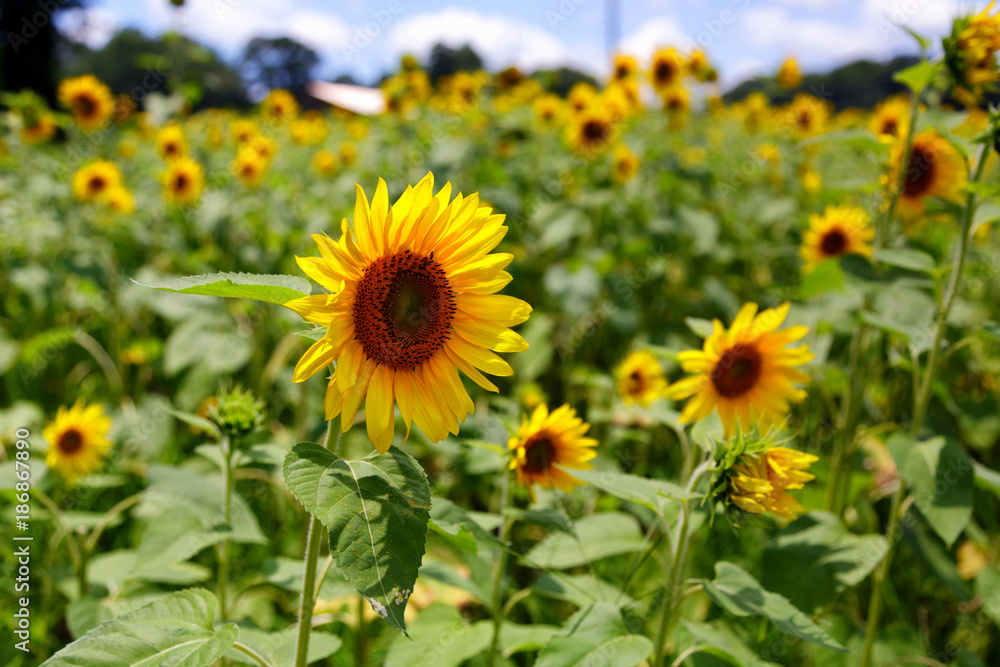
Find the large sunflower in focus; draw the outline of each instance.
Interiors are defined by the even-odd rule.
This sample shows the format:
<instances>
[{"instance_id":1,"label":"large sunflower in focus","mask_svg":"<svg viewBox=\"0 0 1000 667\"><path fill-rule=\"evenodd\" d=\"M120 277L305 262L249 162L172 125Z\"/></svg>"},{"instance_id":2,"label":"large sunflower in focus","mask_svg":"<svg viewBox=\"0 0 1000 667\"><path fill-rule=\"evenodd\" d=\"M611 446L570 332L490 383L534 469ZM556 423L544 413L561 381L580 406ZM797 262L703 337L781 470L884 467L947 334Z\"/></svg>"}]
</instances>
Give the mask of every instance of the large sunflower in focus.
<instances>
[{"instance_id":1,"label":"large sunflower in focus","mask_svg":"<svg viewBox=\"0 0 1000 667\"><path fill-rule=\"evenodd\" d=\"M806 271L810 271L818 264L824 260L850 254L872 255L872 247L867 243L874 238L875 230L871 227L869 215L860 207L846 206L828 206L822 215L814 214L810 216L810 229L804 236L801 252Z\"/></svg>"},{"instance_id":2,"label":"large sunflower in focus","mask_svg":"<svg viewBox=\"0 0 1000 667\"><path fill-rule=\"evenodd\" d=\"M909 158L903 173L902 186L897 203L899 215L906 221L912 221L922 216L928 198L935 197L954 202L960 201L966 184L967 172L966 162L953 145L934 130L925 130L914 137ZM894 187L898 181L905 147L904 142L897 142L892 151L889 175L889 183Z\"/></svg>"},{"instance_id":3,"label":"large sunflower in focus","mask_svg":"<svg viewBox=\"0 0 1000 667\"><path fill-rule=\"evenodd\" d=\"M728 439L735 433L737 421L744 432L750 430L755 420L761 429L780 423L786 415L790 401L802 401L807 393L792 384L808 381L808 376L793 367L806 363L813 358L807 346L788 348L788 344L801 339L809 330L804 326L795 326L776 331L788 315L789 303L757 314L758 304L748 303L742 307L728 332L717 319L713 321L713 334L705 340L702 350L681 351L677 356L683 370L694 375L676 382L666 390L666 396L675 400L691 397L682 411L680 422L685 423L701 420L717 409Z\"/></svg>"},{"instance_id":4,"label":"large sunflower in focus","mask_svg":"<svg viewBox=\"0 0 1000 667\"><path fill-rule=\"evenodd\" d=\"M576 416L576 411L565 404L551 413L543 403L535 409L530 420L524 418L518 432L510 438L508 445L513 455L509 468L516 471L518 483L527 487L530 497L535 500L533 485L549 488L555 487L569 493L573 487L584 483L561 469L562 467L583 470L592 468L589 461L595 457L597 440L583 436L589 429L589 425Z\"/></svg>"},{"instance_id":5,"label":"large sunflower in focus","mask_svg":"<svg viewBox=\"0 0 1000 667\"><path fill-rule=\"evenodd\" d=\"M442 441L449 432L457 434L459 425L475 408L458 374L459 370L485 389L498 390L481 372L499 376L512 375L512 368L494 352L517 352L528 348L524 339L508 328L526 321L532 309L526 302L498 293L512 278L504 269L514 257L508 253L489 254L507 233L503 217L480 205L478 194L451 199L450 183L433 195L433 174L429 174L389 207L386 183L381 178L371 203L358 185L353 230L344 219L340 240L314 234L322 257L296 258L303 271L331 292L287 302L286 306L310 321L327 327L326 335L304 354L296 366L294 380L301 383L336 360L338 364L328 385L325 403L327 419L340 415L345 433L354 421L363 398L368 435L379 452L387 452L394 435L393 405L397 405L408 432L412 421L431 441Z\"/></svg>"},{"instance_id":6,"label":"large sunflower in focus","mask_svg":"<svg viewBox=\"0 0 1000 667\"><path fill-rule=\"evenodd\" d=\"M56 470L64 477L71 481L88 474L101 467L112 445L106 436L111 424L100 405L86 406L81 399L71 408L60 407L55 418L43 431L43 436L50 445L46 459L46 465Z\"/></svg>"},{"instance_id":7,"label":"large sunflower in focus","mask_svg":"<svg viewBox=\"0 0 1000 667\"><path fill-rule=\"evenodd\" d=\"M60 83L58 91L58 98L71 112L74 120L81 129L88 132L99 129L108 123L114 111L115 104L109 88L91 74L78 77L67 79Z\"/></svg>"}]
</instances>

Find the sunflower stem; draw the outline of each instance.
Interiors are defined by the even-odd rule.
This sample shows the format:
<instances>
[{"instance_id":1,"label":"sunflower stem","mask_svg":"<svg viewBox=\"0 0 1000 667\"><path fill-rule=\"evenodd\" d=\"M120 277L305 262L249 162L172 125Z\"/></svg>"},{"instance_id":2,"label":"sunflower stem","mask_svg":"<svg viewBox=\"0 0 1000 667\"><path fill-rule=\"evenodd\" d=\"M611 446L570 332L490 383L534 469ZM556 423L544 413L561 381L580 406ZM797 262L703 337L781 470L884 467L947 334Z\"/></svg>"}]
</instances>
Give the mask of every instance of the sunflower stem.
<instances>
[{"instance_id":1,"label":"sunflower stem","mask_svg":"<svg viewBox=\"0 0 1000 667\"><path fill-rule=\"evenodd\" d=\"M231 553L231 539L227 536L218 547L217 554L218 558L217 591L218 615L220 621L225 621L227 612L227 583L229 576L229 568ZM231 467L232 458L231 454L232 446L229 435L223 434L220 440L220 448L222 453L224 489L223 506L223 520L226 527L231 531L231 498L233 491L233 477Z\"/></svg>"},{"instance_id":2,"label":"sunflower stem","mask_svg":"<svg viewBox=\"0 0 1000 667\"><path fill-rule=\"evenodd\" d=\"M316 569L320 547L323 527L320 521L309 513L309 524L305 549L303 582L300 600L300 608L294 667L305 667L307 663L308 647L311 634L312 618L315 600ZM337 424L337 437L330 451L336 452L340 439L340 418L335 418L327 422L327 428L324 438L324 446L330 449L331 436L334 431L334 424Z\"/></svg>"},{"instance_id":3,"label":"sunflower stem","mask_svg":"<svg viewBox=\"0 0 1000 667\"><path fill-rule=\"evenodd\" d=\"M971 191L967 195L956 260L940 305L934 336L919 391L916 395L910 433L915 438L919 437L931 394L939 351L949 315L957 294L967 257L972 224L977 203L975 192ZM906 493L906 482L900 476L897 490L892 499L886 536L888 544L884 557L875 573L866 626L865 641L862 653L861 667L869 667L872 663L872 652L882 606L884 586L889 573L902 517L901 510ZM977 166L971 182L979 182L983 174L990 144L983 144L979 153Z\"/></svg>"},{"instance_id":4,"label":"sunflower stem","mask_svg":"<svg viewBox=\"0 0 1000 667\"><path fill-rule=\"evenodd\" d=\"M510 472L505 468L502 475L501 491L499 507L502 522L499 536L500 544L494 564L491 607L493 622L493 632L490 649L487 658L487 667L493 667L500 650L500 639L504 617L503 608L503 585L507 562L507 554L506 543L513 520L503 514L508 505L510 493Z\"/></svg>"}]
</instances>

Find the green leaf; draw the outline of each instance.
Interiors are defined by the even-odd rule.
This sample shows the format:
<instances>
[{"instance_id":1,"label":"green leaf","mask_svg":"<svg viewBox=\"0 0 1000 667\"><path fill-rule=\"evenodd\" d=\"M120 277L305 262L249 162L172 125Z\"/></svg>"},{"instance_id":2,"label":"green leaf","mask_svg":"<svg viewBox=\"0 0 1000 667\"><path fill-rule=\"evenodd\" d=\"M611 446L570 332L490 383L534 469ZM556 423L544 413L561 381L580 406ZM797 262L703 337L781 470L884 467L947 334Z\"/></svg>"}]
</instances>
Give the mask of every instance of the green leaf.
<instances>
[{"instance_id":1,"label":"green leaf","mask_svg":"<svg viewBox=\"0 0 1000 667\"><path fill-rule=\"evenodd\" d=\"M847 130L820 135L801 141L799 145L804 146L821 143L830 143L843 145L875 154L887 153L888 145L881 142L868 131L860 129Z\"/></svg>"},{"instance_id":2,"label":"green leaf","mask_svg":"<svg viewBox=\"0 0 1000 667\"><path fill-rule=\"evenodd\" d=\"M934 258L928 254L917 250L909 249L882 249L874 253L874 259L885 264L919 272L932 273L936 270L936 266Z\"/></svg>"},{"instance_id":3,"label":"green leaf","mask_svg":"<svg viewBox=\"0 0 1000 667\"><path fill-rule=\"evenodd\" d=\"M571 575L558 572L550 572L541 576L532 586L534 590L543 595L571 602L579 607L583 607L596 602L609 602L621 607L628 605L634 601L632 597L614 585L588 574Z\"/></svg>"},{"instance_id":4,"label":"green leaf","mask_svg":"<svg viewBox=\"0 0 1000 667\"><path fill-rule=\"evenodd\" d=\"M979 331L983 335L996 341L1000 341L1000 324L992 321L986 321L981 327Z\"/></svg>"},{"instance_id":5,"label":"green leaf","mask_svg":"<svg viewBox=\"0 0 1000 667\"><path fill-rule=\"evenodd\" d=\"M330 547L339 568L379 614L398 630L405 632L404 610L416 579L425 547L429 519L430 493L426 476L416 460L394 446L384 455L374 454L360 460L343 460L324 448L312 443L300 443L290 450L283 464L284 479L289 489L307 510L326 525L330 533Z\"/></svg>"},{"instance_id":6,"label":"green leaf","mask_svg":"<svg viewBox=\"0 0 1000 667\"><path fill-rule=\"evenodd\" d=\"M279 305L311 294L312 289L310 283L304 279L296 276L280 275L260 275L241 273L218 273L184 277L157 283L143 283L132 280L135 284L167 292L250 299Z\"/></svg>"},{"instance_id":7,"label":"green leaf","mask_svg":"<svg viewBox=\"0 0 1000 667\"><path fill-rule=\"evenodd\" d=\"M293 626L277 632L267 632L251 627L239 627L239 642L253 649L275 667L294 664L297 635L297 628ZM311 664L327 658L337 652L342 644L341 639L328 633L313 631L310 636L307 659L307 664ZM230 649L225 657L230 660L259 667L259 663L246 654L235 649Z\"/></svg>"},{"instance_id":8,"label":"green leaf","mask_svg":"<svg viewBox=\"0 0 1000 667\"><path fill-rule=\"evenodd\" d=\"M668 481L644 478L634 475L612 471L584 470L573 470L574 476L618 498L637 503L659 512L665 502L701 498L699 494L687 491L678 485Z\"/></svg>"},{"instance_id":9,"label":"green leaf","mask_svg":"<svg viewBox=\"0 0 1000 667\"><path fill-rule=\"evenodd\" d=\"M940 437L914 444L911 440L903 445L905 436L896 433L887 445L894 458L902 476L910 486L916 505L931 527L948 546L952 545L965 528L972 515L972 487L975 475L972 462L961 447ZM899 452L905 444L909 445L904 459Z\"/></svg>"},{"instance_id":10,"label":"green leaf","mask_svg":"<svg viewBox=\"0 0 1000 667\"><path fill-rule=\"evenodd\" d=\"M705 592L721 607L730 613L739 616L762 616L769 619L781 631L829 648L844 651L844 647L818 626L805 614L793 605L783 596L766 590L748 573L734 564L722 561L715 565L716 579L712 581L706 580L702 581Z\"/></svg>"},{"instance_id":11,"label":"green leaf","mask_svg":"<svg viewBox=\"0 0 1000 667\"><path fill-rule=\"evenodd\" d=\"M239 632L235 624L226 624L217 629L212 626L217 602L213 595L201 589L192 589L165 596L136 610L103 623L44 662L42 667L78 667L82 665L100 665L104 667L203 667L216 661L232 646Z\"/></svg>"},{"instance_id":12,"label":"green leaf","mask_svg":"<svg viewBox=\"0 0 1000 667\"><path fill-rule=\"evenodd\" d=\"M697 646L699 651L723 660L736 667L771 667L774 663L763 661L731 630L724 625L720 624L714 626L706 624L693 622L682 619L681 643L685 646ZM686 632L690 637L683 636Z\"/></svg>"},{"instance_id":13,"label":"green leaf","mask_svg":"<svg viewBox=\"0 0 1000 667\"><path fill-rule=\"evenodd\" d=\"M555 626L538 624L520 625L508 621L503 624L499 642L504 658L520 652L540 650L545 647L551 639L560 629Z\"/></svg>"},{"instance_id":14,"label":"green leaf","mask_svg":"<svg viewBox=\"0 0 1000 667\"><path fill-rule=\"evenodd\" d=\"M610 556L638 551L644 546L640 528L636 519L630 515L616 512L606 512L585 517L576 522L576 537L560 532L550 533L524 556L525 560L544 569L564 569L586 564Z\"/></svg>"},{"instance_id":15,"label":"green leaf","mask_svg":"<svg viewBox=\"0 0 1000 667\"><path fill-rule=\"evenodd\" d=\"M557 634L539 654L534 667L571 667L600 664L604 667L633 667L648 658L653 649L653 643L646 637L628 633L620 609L609 603L597 603L581 610L568 620L561 632Z\"/></svg>"},{"instance_id":16,"label":"green leaf","mask_svg":"<svg viewBox=\"0 0 1000 667\"><path fill-rule=\"evenodd\" d=\"M1000 220L1000 204L990 203L977 207L974 217L970 233L974 233L978 228L984 225L992 224Z\"/></svg>"},{"instance_id":17,"label":"green leaf","mask_svg":"<svg viewBox=\"0 0 1000 667\"><path fill-rule=\"evenodd\" d=\"M981 601L983 611L1000 627L1000 572L995 565L991 564L981 571L976 579L975 586L976 595Z\"/></svg>"},{"instance_id":18,"label":"green leaf","mask_svg":"<svg viewBox=\"0 0 1000 667\"><path fill-rule=\"evenodd\" d=\"M917 64L897 72L893 76L894 80L905 85L911 89L914 93L919 95L925 88L933 82L939 71L939 66L926 60L917 63Z\"/></svg>"},{"instance_id":19,"label":"green leaf","mask_svg":"<svg viewBox=\"0 0 1000 667\"><path fill-rule=\"evenodd\" d=\"M435 603L422 611L410 627L410 638L399 636L391 646L385 659L385 667L408 667L414 665L431 665L435 667L456 667L466 660L482 653L488 648L492 637L492 622L484 621L470 625L463 619L459 610L453 606Z\"/></svg>"},{"instance_id":20,"label":"green leaf","mask_svg":"<svg viewBox=\"0 0 1000 667\"><path fill-rule=\"evenodd\" d=\"M319 341L325 336L327 329L324 327L317 327L295 332L299 336L315 341Z\"/></svg>"},{"instance_id":21,"label":"green leaf","mask_svg":"<svg viewBox=\"0 0 1000 667\"><path fill-rule=\"evenodd\" d=\"M711 321L706 319L690 317L686 317L684 321L688 328L699 337L703 338L707 338L711 336L713 332L713 325Z\"/></svg>"},{"instance_id":22,"label":"green leaf","mask_svg":"<svg viewBox=\"0 0 1000 667\"><path fill-rule=\"evenodd\" d=\"M1000 499L1000 473L985 466L978 462L973 461L973 465L976 485L981 488L990 492Z\"/></svg>"},{"instance_id":23,"label":"green leaf","mask_svg":"<svg viewBox=\"0 0 1000 667\"><path fill-rule=\"evenodd\" d=\"M503 546L501 542L472 518L467 511L449 500L434 496L431 503L430 516L437 528L431 527L448 540L449 536L455 538L455 543L465 549L475 555L478 551L476 540L495 547ZM466 534L472 541L471 545L466 544L461 535Z\"/></svg>"},{"instance_id":24,"label":"green leaf","mask_svg":"<svg viewBox=\"0 0 1000 667\"><path fill-rule=\"evenodd\" d=\"M232 535L228 527L222 525L205 527L194 511L179 507L166 512L148 526L137 551L137 556L132 575L140 577L148 573L155 572L166 566L185 561L207 547L220 542Z\"/></svg>"},{"instance_id":25,"label":"green leaf","mask_svg":"<svg viewBox=\"0 0 1000 667\"><path fill-rule=\"evenodd\" d=\"M824 292L838 289L843 285L844 277L838 259L830 259L820 263L810 272L803 275L800 291L800 298L807 299Z\"/></svg>"}]
</instances>

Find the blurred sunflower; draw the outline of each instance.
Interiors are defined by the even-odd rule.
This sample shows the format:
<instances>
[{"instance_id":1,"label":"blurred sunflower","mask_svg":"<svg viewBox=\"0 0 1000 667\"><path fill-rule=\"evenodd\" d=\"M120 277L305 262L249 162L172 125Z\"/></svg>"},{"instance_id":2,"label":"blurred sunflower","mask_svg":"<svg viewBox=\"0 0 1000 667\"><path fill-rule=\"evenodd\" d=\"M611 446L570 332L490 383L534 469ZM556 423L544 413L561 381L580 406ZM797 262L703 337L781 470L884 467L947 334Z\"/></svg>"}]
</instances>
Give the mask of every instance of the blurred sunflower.
<instances>
[{"instance_id":1,"label":"blurred sunflower","mask_svg":"<svg viewBox=\"0 0 1000 667\"><path fill-rule=\"evenodd\" d=\"M686 65L687 69L696 80L701 83L715 82L718 78L718 74L714 67L708 61L706 53L701 48L696 48L690 54Z\"/></svg>"},{"instance_id":2,"label":"blurred sunflower","mask_svg":"<svg viewBox=\"0 0 1000 667\"><path fill-rule=\"evenodd\" d=\"M230 133L235 143L240 144L246 143L259 134L259 129L257 124L253 121L249 119L236 119L230 125Z\"/></svg>"},{"instance_id":3,"label":"blurred sunflower","mask_svg":"<svg viewBox=\"0 0 1000 667\"><path fill-rule=\"evenodd\" d=\"M118 152L120 156L126 159L129 159L135 156L138 146L135 140L130 138L125 138L118 145Z\"/></svg>"},{"instance_id":4,"label":"blurred sunflower","mask_svg":"<svg viewBox=\"0 0 1000 667\"><path fill-rule=\"evenodd\" d=\"M104 160L98 160L79 169L74 175L72 184L74 196L79 201L88 202L101 201L107 195L108 191L121 185L122 175L118 168L114 163Z\"/></svg>"},{"instance_id":5,"label":"blurred sunflower","mask_svg":"<svg viewBox=\"0 0 1000 667\"><path fill-rule=\"evenodd\" d=\"M187 144L183 129L177 123L171 123L166 125L157 133L155 141L157 153L165 160L170 161L187 155Z\"/></svg>"},{"instance_id":6,"label":"blurred sunflower","mask_svg":"<svg viewBox=\"0 0 1000 667\"><path fill-rule=\"evenodd\" d=\"M953 24L952 33L942 41L945 52L945 62L955 86L954 91L957 98L966 106L970 108L977 107L982 99L985 90L992 88L1000 76L996 54L1000 47L1000 14L989 15L996 2L991 2L980 14L957 18Z\"/></svg>"},{"instance_id":7,"label":"blurred sunflower","mask_svg":"<svg viewBox=\"0 0 1000 667\"><path fill-rule=\"evenodd\" d=\"M605 151L616 134L614 124L607 110L602 107L592 106L577 115L566 129L566 136L571 146L576 152L590 156Z\"/></svg>"},{"instance_id":8,"label":"blurred sunflower","mask_svg":"<svg viewBox=\"0 0 1000 667\"><path fill-rule=\"evenodd\" d=\"M353 142L346 141L340 144L339 151L340 159L345 167L350 167L356 162L358 153L356 146Z\"/></svg>"},{"instance_id":9,"label":"blurred sunflower","mask_svg":"<svg viewBox=\"0 0 1000 667\"><path fill-rule=\"evenodd\" d=\"M967 179L967 169L965 160L953 145L934 130L925 130L915 136L903 175L902 186L897 203L899 216L911 223L922 216L928 198L936 197L953 202L960 202ZM890 156L889 184L893 187L899 182L900 172L905 146L903 142L896 142Z\"/></svg>"},{"instance_id":10,"label":"blurred sunflower","mask_svg":"<svg viewBox=\"0 0 1000 667\"><path fill-rule=\"evenodd\" d=\"M39 143L47 141L52 137L56 130L55 116L48 112L39 112L24 116L24 122L21 129L21 138L23 142L28 144Z\"/></svg>"},{"instance_id":11,"label":"blurred sunflower","mask_svg":"<svg viewBox=\"0 0 1000 667\"><path fill-rule=\"evenodd\" d=\"M822 189L822 177L820 173L807 164L803 164L799 170L799 178L803 188L808 194L813 195L817 194Z\"/></svg>"},{"instance_id":12,"label":"blurred sunflower","mask_svg":"<svg viewBox=\"0 0 1000 667\"><path fill-rule=\"evenodd\" d=\"M103 408L97 404L87 406L81 398L72 408L59 407L54 420L47 425L43 431L43 436L50 445L46 458L46 465L55 470L69 481L73 481L100 468L112 446L111 441L106 437L111 425L111 420L104 415Z\"/></svg>"},{"instance_id":13,"label":"blurred sunflower","mask_svg":"<svg viewBox=\"0 0 1000 667\"><path fill-rule=\"evenodd\" d=\"M809 272L824 260L849 254L858 254L871 257L872 249L868 242L874 238L875 231L870 225L870 218L864 209L854 206L827 206L822 215L814 214L810 215L810 227L803 240L801 255L805 263L804 269Z\"/></svg>"},{"instance_id":14,"label":"blurred sunflower","mask_svg":"<svg viewBox=\"0 0 1000 667\"><path fill-rule=\"evenodd\" d=\"M337 156L331 151L324 149L315 152L311 161L311 165L314 171L319 175L324 177L328 177L334 174L338 170L339 162Z\"/></svg>"},{"instance_id":15,"label":"blurred sunflower","mask_svg":"<svg viewBox=\"0 0 1000 667\"><path fill-rule=\"evenodd\" d=\"M588 108L593 100L597 98L598 93L594 86L586 82L577 82L570 90L567 96L567 101L570 108L575 114L583 111Z\"/></svg>"},{"instance_id":16,"label":"blurred sunflower","mask_svg":"<svg viewBox=\"0 0 1000 667\"><path fill-rule=\"evenodd\" d=\"M169 163L162 177L164 199L170 202L182 205L194 204L198 201L204 186L204 173L200 164L191 158L183 157Z\"/></svg>"},{"instance_id":17,"label":"blurred sunflower","mask_svg":"<svg viewBox=\"0 0 1000 667\"><path fill-rule=\"evenodd\" d=\"M264 134L257 134L246 141L244 147L251 149L257 153L262 160L269 161L274 158L277 152L277 143L270 137Z\"/></svg>"},{"instance_id":18,"label":"blurred sunflower","mask_svg":"<svg viewBox=\"0 0 1000 667\"><path fill-rule=\"evenodd\" d=\"M638 63L635 57L625 54L615 54L612 72L612 80L619 82L629 81L635 78L638 72Z\"/></svg>"},{"instance_id":19,"label":"blurred sunflower","mask_svg":"<svg viewBox=\"0 0 1000 667\"><path fill-rule=\"evenodd\" d=\"M613 157L612 176L616 182L624 184L632 179L638 171L640 166L640 160L626 145L619 145L614 148Z\"/></svg>"},{"instance_id":20,"label":"blurred sunflower","mask_svg":"<svg viewBox=\"0 0 1000 667\"><path fill-rule=\"evenodd\" d=\"M615 372L617 391L625 404L638 404L645 407L664 396L664 392L667 386L663 371L658 359L649 350L638 350L629 354Z\"/></svg>"},{"instance_id":21,"label":"blurred sunflower","mask_svg":"<svg viewBox=\"0 0 1000 667\"><path fill-rule=\"evenodd\" d=\"M358 185L352 233L345 218L339 242L319 234L313 236L323 256L296 259L304 272L331 292L287 302L286 306L308 320L327 327L326 335L304 354L295 368L294 382L302 382L336 360L337 366L328 385L325 403L327 419L342 415L342 430L350 429L362 399L366 397L365 418L369 437L380 454L388 450L394 435L393 403L397 404L408 433L412 422L435 443L458 431L459 425L475 408L460 378L459 370L485 389L498 390L480 371L502 376L512 375L512 368L493 352L517 352L528 348L524 338L507 328L526 321L532 308L522 300L497 294L512 278L503 268L514 258L509 253L489 254L505 235L504 217L480 205L478 194L452 199L450 183L433 196L433 177L430 173L415 186L409 187L390 209L385 181L380 180L371 204Z\"/></svg>"},{"instance_id":22,"label":"blurred sunflower","mask_svg":"<svg viewBox=\"0 0 1000 667\"><path fill-rule=\"evenodd\" d=\"M738 458L734 466L728 472L728 500L747 513L758 514L770 512L782 519L794 520L797 513L805 510L787 491L802 488L806 482L816 478L806 471L810 465L818 460L816 456L784 447L770 447L757 453L745 453Z\"/></svg>"},{"instance_id":23,"label":"blurred sunflower","mask_svg":"<svg viewBox=\"0 0 1000 667\"><path fill-rule=\"evenodd\" d=\"M275 89L270 91L261 104L261 111L265 117L275 122L282 124L290 121L298 115L299 107L297 100L289 91L282 89Z\"/></svg>"},{"instance_id":24,"label":"blurred sunflower","mask_svg":"<svg viewBox=\"0 0 1000 667\"><path fill-rule=\"evenodd\" d=\"M535 116L540 126L550 129L559 126L563 113L563 102L557 95L551 94L547 94L535 99L533 106Z\"/></svg>"},{"instance_id":25,"label":"blurred sunflower","mask_svg":"<svg viewBox=\"0 0 1000 667\"><path fill-rule=\"evenodd\" d=\"M792 89L798 87L802 82L802 77L797 60L791 57L783 62L775 78L781 86L787 89Z\"/></svg>"},{"instance_id":26,"label":"blurred sunflower","mask_svg":"<svg viewBox=\"0 0 1000 667\"><path fill-rule=\"evenodd\" d=\"M593 466L589 463L596 455L597 440L583 436L589 429L589 425L576 416L576 411L565 404L550 413L546 405L541 404L534 411L530 419L522 418L522 423L516 434L509 439L508 446L512 453L510 469L515 470L518 483L526 487L531 497L535 501L534 484L544 488L556 487L564 492L571 492L573 487L584 483L566 472L562 468L585 470Z\"/></svg>"},{"instance_id":27,"label":"blurred sunflower","mask_svg":"<svg viewBox=\"0 0 1000 667\"><path fill-rule=\"evenodd\" d=\"M649 75L650 82L656 92L662 96L670 89L680 84L684 74L684 59L675 47L670 47L656 51L653 57Z\"/></svg>"},{"instance_id":28,"label":"blurred sunflower","mask_svg":"<svg viewBox=\"0 0 1000 667\"><path fill-rule=\"evenodd\" d=\"M882 141L892 142L907 136L909 121L909 102L905 96L894 96L878 104L872 116L869 127L874 134Z\"/></svg>"},{"instance_id":29,"label":"blurred sunflower","mask_svg":"<svg viewBox=\"0 0 1000 667\"><path fill-rule=\"evenodd\" d=\"M826 101L805 93L799 93L785 110L785 123L790 126L799 137L806 137L820 134L825 131L826 124L830 116L830 104Z\"/></svg>"},{"instance_id":30,"label":"blurred sunflower","mask_svg":"<svg viewBox=\"0 0 1000 667\"><path fill-rule=\"evenodd\" d=\"M728 332L718 320L713 320L713 333L704 342L703 349L680 352L677 356L683 370L694 375L676 382L666 390L666 397L676 400L692 397L684 407L679 421L686 423L701 420L717 409L728 438L736 431L737 422L744 431L750 429L755 419L762 429L782 421L789 408L789 401L802 401L806 395L806 391L793 387L793 383L808 382L808 376L792 367L806 363L813 358L807 346L787 348L788 344L804 337L809 330L804 326L793 326L781 331L776 331L788 315L789 303L757 314L758 304L748 303L741 308Z\"/></svg>"},{"instance_id":31,"label":"blurred sunflower","mask_svg":"<svg viewBox=\"0 0 1000 667\"><path fill-rule=\"evenodd\" d=\"M249 146L244 146L238 150L237 154L230 166L231 171L241 180L243 184L249 187L255 187L260 184L267 170L268 162L255 150Z\"/></svg>"},{"instance_id":32,"label":"blurred sunflower","mask_svg":"<svg viewBox=\"0 0 1000 667\"><path fill-rule=\"evenodd\" d=\"M114 101L108 87L91 74L64 80L59 84L58 97L62 104L69 108L76 124L83 130L88 132L102 128L108 123L114 111Z\"/></svg>"},{"instance_id":33,"label":"blurred sunflower","mask_svg":"<svg viewBox=\"0 0 1000 667\"><path fill-rule=\"evenodd\" d=\"M130 191L125 186L118 186L109 189L105 198L105 202L110 209L118 213L128 214L134 212L135 206L134 199Z\"/></svg>"}]
</instances>

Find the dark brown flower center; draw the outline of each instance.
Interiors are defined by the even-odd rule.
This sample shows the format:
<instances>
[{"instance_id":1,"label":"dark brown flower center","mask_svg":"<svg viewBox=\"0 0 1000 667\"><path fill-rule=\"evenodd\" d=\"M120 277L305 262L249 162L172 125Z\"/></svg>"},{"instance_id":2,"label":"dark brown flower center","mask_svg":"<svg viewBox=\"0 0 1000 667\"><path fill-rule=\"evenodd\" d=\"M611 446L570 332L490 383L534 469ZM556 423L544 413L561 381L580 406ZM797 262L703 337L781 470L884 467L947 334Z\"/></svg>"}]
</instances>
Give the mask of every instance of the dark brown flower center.
<instances>
[{"instance_id":1,"label":"dark brown flower center","mask_svg":"<svg viewBox=\"0 0 1000 667\"><path fill-rule=\"evenodd\" d=\"M174 187L175 191L180 192L187 190L189 183L189 179L187 175L182 173L176 175L174 183Z\"/></svg>"},{"instance_id":2,"label":"dark brown flower center","mask_svg":"<svg viewBox=\"0 0 1000 667\"><path fill-rule=\"evenodd\" d=\"M820 246L822 253L826 256L837 256L843 254L847 247L848 243L847 235L841 229L831 229L821 238Z\"/></svg>"},{"instance_id":3,"label":"dark brown flower center","mask_svg":"<svg viewBox=\"0 0 1000 667\"><path fill-rule=\"evenodd\" d=\"M803 130L807 130L810 128L812 119L812 112L808 109L801 109L796 116L796 122L799 128Z\"/></svg>"},{"instance_id":4,"label":"dark brown flower center","mask_svg":"<svg viewBox=\"0 0 1000 667\"><path fill-rule=\"evenodd\" d=\"M587 120L583 126L583 135L588 143L596 143L606 140L609 132L607 124L599 120Z\"/></svg>"},{"instance_id":5,"label":"dark brown flower center","mask_svg":"<svg viewBox=\"0 0 1000 667\"><path fill-rule=\"evenodd\" d=\"M82 434L76 428L72 428L65 431L60 437L56 445L62 454L73 454L82 448L84 441Z\"/></svg>"},{"instance_id":6,"label":"dark brown flower center","mask_svg":"<svg viewBox=\"0 0 1000 667\"><path fill-rule=\"evenodd\" d=\"M180 147L178 143L173 141L168 141L164 146L164 152L166 156L177 156L180 152Z\"/></svg>"},{"instance_id":7,"label":"dark brown flower center","mask_svg":"<svg viewBox=\"0 0 1000 667\"><path fill-rule=\"evenodd\" d=\"M898 120L894 118L888 118L883 121L881 129L881 134L888 135L896 136L898 133Z\"/></svg>"},{"instance_id":8,"label":"dark brown flower center","mask_svg":"<svg viewBox=\"0 0 1000 667\"><path fill-rule=\"evenodd\" d=\"M631 69L628 65L622 64L617 66L614 77L615 79L620 81L628 79L631 75Z\"/></svg>"},{"instance_id":9,"label":"dark brown flower center","mask_svg":"<svg viewBox=\"0 0 1000 667\"><path fill-rule=\"evenodd\" d=\"M720 395L724 397L731 398L744 394L753 388L761 376L761 357L756 348L751 345L738 343L726 351L716 364L711 373L711 381Z\"/></svg>"},{"instance_id":10,"label":"dark brown flower center","mask_svg":"<svg viewBox=\"0 0 1000 667\"><path fill-rule=\"evenodd\" d=\"M925 195L934 185L936 178L936 153L926 145L914 144L908 162L903 187L903 194L908 197L920 197Z\"/></svg>"},{"instance_id":11,"label":"dark brown flower center","mask_svg":"<svg viewBox=\"0 0 1000 667\"><path fill-rule=\"evenodd\" d=\"M440 264L432 256L424 257L407 250L378 258L368 266L358 286L353 309L356 336L367 357L394 370L412 370L424 363L448 340L455 311L454 293Z\"/></svg>"},{"instance_id":12,"label":"dark brown flower center","mask_svg":"<svg viewBox=\"0 0 1000 667\"><path fill-rule=\"evenodd\" d=\"M548 435L543 432L531 437L525 444L525 462L523 466L524 471L531 474L540 474L548 471L551 467L555 457L556 449Z\"/></svg>"},{"instance_id":13,"label":"dark brown flower center","mask_svg":"<svg viewBox=\"0 0 1000 667\"><path fill-rule=\"evenodd\" d=\"M83 118L89 118L96 114L98 105L96 100L88 93L77 95L73 103L73 108L76 115Z\"/></svg>"},{"instance_id":14,"label":"dark brown flower center","mask_svg":"<svg viewBox=\"0 0 1000 667\"><path fill-rule=\"evenodd\" d=\"M665 60L658 62L655 67L655 79L661 84L670 84L674 78L675 72L675 67L669 62Z\"/></svg>"},{"instance_id":15,"label":"dark brown flower center","mask_svg":"<svg viewBox=\"0 0 1000 667\"><path fill-rule=\"evenodd\" d=\"M87 183L88 191L92 194L99 194L105 190L108 184L104 176L100 175L92 175Z\"/></svg>"},{"instance_id":16,"label":"dark brown flower center","mask_svg":"<svg viewBox=\"0 0 1000 667\"><path fill-rule=\"evenodd\" d=\"M642 374L637 369L629 375L626 380L626 387L629 395L637 395L643 392L645 384Z\"/></svg>"}]
</instances>

